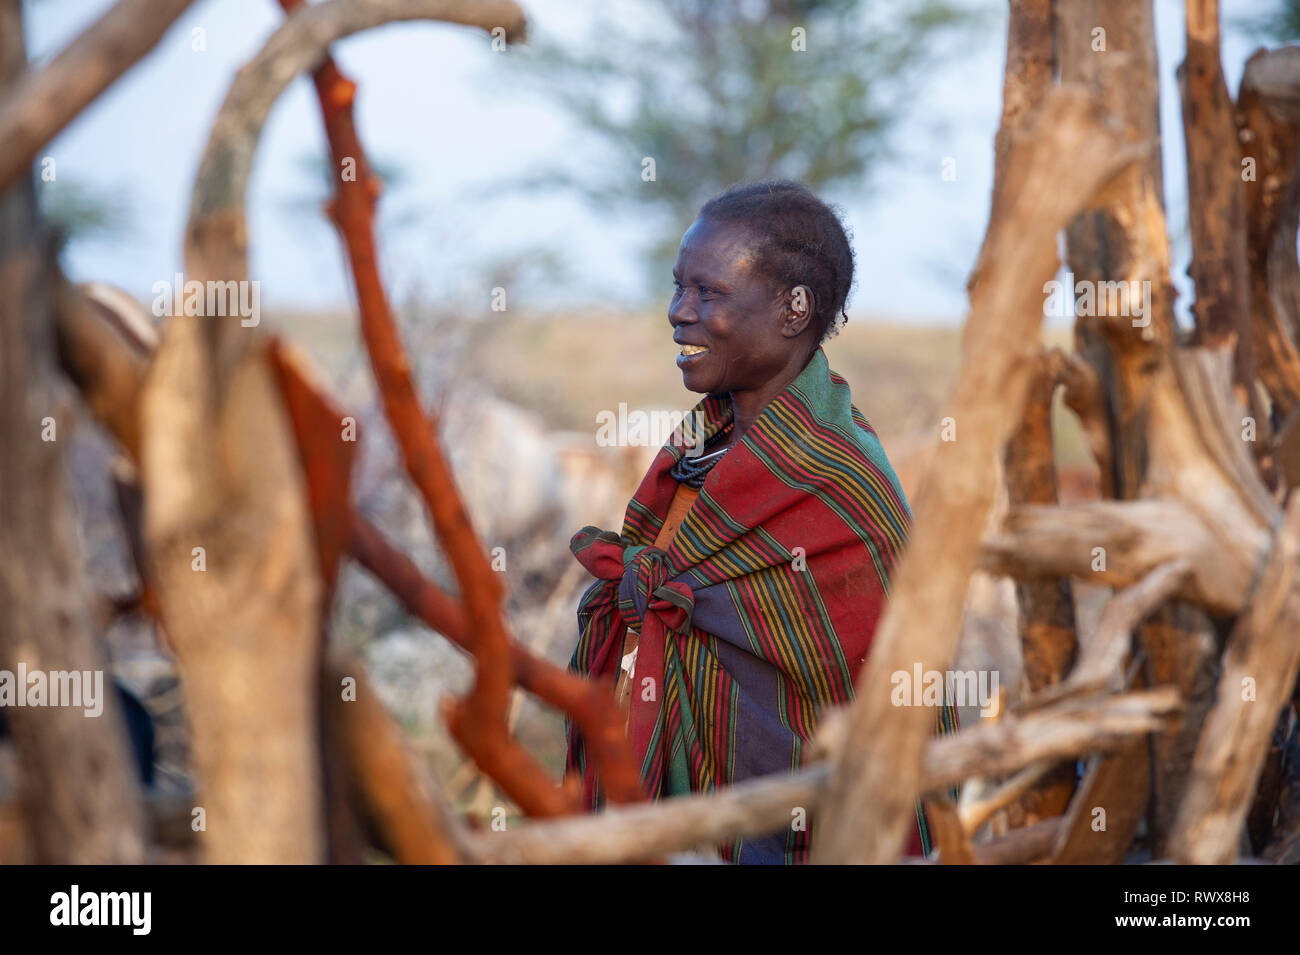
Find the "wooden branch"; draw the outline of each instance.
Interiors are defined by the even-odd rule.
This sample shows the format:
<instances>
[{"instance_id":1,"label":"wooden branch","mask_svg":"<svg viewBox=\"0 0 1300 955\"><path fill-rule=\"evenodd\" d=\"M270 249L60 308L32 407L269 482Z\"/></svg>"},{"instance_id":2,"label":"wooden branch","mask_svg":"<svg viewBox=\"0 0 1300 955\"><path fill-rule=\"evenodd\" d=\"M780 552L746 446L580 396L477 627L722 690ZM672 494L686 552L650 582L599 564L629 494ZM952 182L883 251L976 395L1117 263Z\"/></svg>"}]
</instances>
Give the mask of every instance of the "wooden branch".
<instances>
[{"instance_id":1,"label":"wooden branch","mask_svg":"<svg viewBox=\"0 0 1300 955\"><path fill-rule=\"evenodd\" d=\"M1022 421L1006 446L1005 469L1009 502L1013 506L1025 504L1054 505L1058 500L1052 419L1054 393L1067 364L1064 355L1059 351L1044 352L1038 357ZM1024 666L1022 692L1033 693L1060 682L1072 666L1077 648L1072 590L1069 578L1034 577L1016 580L1022 657ZM1075 783L1073 766L1063 765L1008 810L1007 817L1011 829L1064 813Z\"/></svg>"},{"instance_id":2,"label":"wooden branch","mask_svg":"<svg viewBox=\"0 0 1300 955\"><path fill-rule=\"evenodd\" d=\"M401 864L454 864L462 861L462 846L468 834L462 822L450 812L417 756L407 747L402 731L377 696L365 673L365 666L341 653L330 656L325 696L331 733L341 748L352 786L358 792L382 839L384 848Z\"/></svg>"},{"instance_id":3,"label":"wooden branch","mask_svg":"<svg viewBox=\"0 0 1300 955\"><path fill-rule=\"evenodd\" d=\"M1096 368L1076 353L1071 353L1066 358L1062 374L1064 403L1078 416L1090 451L1098 467L1102 499L1115 498L1114 476L1115 466L1110 438L1107 398Z\"/></svg>"},{"instance_id":4,"label":"wooden branch","mask_svg":"<svg viewBox=\"0 0 1300 955\"><path fill-rule=\"evenodd\" d=\"M581 804L572 791L551 785L540 765L510 737L508 722L509 693L515 677L509 666L509 640L501 615L502 588L472 527L437 437L436 427L421 406L406 356L378 273L373 231L373 209L380 188L369 167L351 115L355 86L327 59L314 76L335 169L350 159L356 166L355 179L339 176L331 212L347 249L361 315L361 327L384 410L407 470L421 496L459 584L475 639L476 681L466 701L446 701L443 712L453 736L482 769L529 815L557 815L576 810ZM508 25L509 38L520 38L524 28L523 14L512 4L497 4L495 9L473 6L480 27ZM294 41L315 51L318 61L327 51L320 34L303 34ZM298 8L282 32L295 21L332 5L309 8L288 2L286 9ZM271 54L274 37L263 60L287 59L293 48L288 42ZM420 5L388 1L377 5L395 11Z\"/></svg>"},{"instance_id":5,"label":"wooden branch","mask_svg":"<svg viewBox=\"0 0 1300 955\"><path fill-rule=\"evenodd\" d=\"M1158 566L1137 583L1116 593L1107 603L1096 631L1084 644L1079 659L1065 681L1036 694L1022 704L1026 708L1055 702L1066 697L1108 690L1115 692L1125 688L1125 665L1130 653L1133 631L1144 617L1170 598L1189 577L1192 567L1185 559L1177 558Z\"/></svg>"},{"instance_id":6,"label":"wooden branch","mask_svg":"<svg viewBox=\"0 0 1300 955\"><path fill-rule=\"evenodd\" d=\"M1119 695L1070 700L1020 715L1010 713L995 722L983 724L955 735L934 740L926 749L921 784L924 793L976 775L995 776L1016 772L1030 764L1051 759L1069 759L1099 749L1112 749L1123 744L1133 736L1162 729L1181 710L1181 699L1173 688L1164 687Z\"/></svg>"},{"instance_id":7,"label":"wooden branch","mask_svg":"<svg viewBox=\"0 0 1300 955\"><path fill-rule=\"evenodd\" d=\"M768 834L823 809L834 759L813 763L794 775L777 774L706 793L672 798L654 804L610 807L598 815L526 823L505 831L471 835L468 850L474 861L490 863L564 864L607 864L642 860L732 838ZM1177 693L1163 690L1069 703L1023 717L1008 716L997 723L926 741L918 790L931 793L977 773L1004 774L1042 760L1055 760L1115 746L1159 728L1178 707ZM816 751L825 754L841 753L849 727L846 713L822 723ZM1044 850L1043 835L1055 832L1048 826L1015 852L1030 855Z\"/></svg>"},{"instance_id":8,"label":"wooden branch","mask_svg":"<svg viewBox=\"0 0 1300 955\"><path fill-rule=\"evenodd\" d=\"M1272 554L1247 609L1236 624L1225 651L1216 703L1206 722L1196 752L1189 782L1174 831L1173 854L1177 862L1200 864L1228 864L1236 859L1242 827L1279 712L1290 700L1300 668L1300 542L1300 498L1293 497L1274 539Z\"/></svg>"},{"instance_id":9,"label":"wooden branch","mask_svg":"<svg viewBox=\"0 0 1300 955\"><path fill-rule=\"evenodd\" d=\"M964 828L956 806L946 793L926 802L926 811L934 836L934 841L938 850L939 862L945 865L975 865L975 853L966 829Z\"/></svg>"},{"instance_id":10,"label":"wooden branch","mask_svg":"<svg viewBox=\"0 0 1300 955\"><path fill-rule=\"evenodd\" d=\"M1005 189L1009 159L1015 144L1027 134L1027 127L1042 104L1053 82L1052 0L1010 0L1007 34L1007 48L1003 82L1003 98L1001 120L994 142L994 175L991 218L1000 214L1006 203ZM978 286L988 269L987 237L968 280L968 294Z\"/></svg>"},{"instance_id":11,"label":"wooden branch","mask_svg":"<svg viewBox=\"0 0 1300 955\"><path fill-rule=\"evenodd\" d=\"M120 0L42 69L28 72L0 98L0 140L6 147L0 154L0 192L28 169L38 152L110 85L152 49L193 0Z\"/></svg>"},{"instance_id":12,"label":"wooden branch","mask_svg":"<svg viewBox=\"0 0 1300 955\"><path fill-rule=\"evenodd\" d=\"M193 724L196 767L209 805L205 852L214 861L314 862L322 858L322 817L316 737L321 601L323 596L306 492L288 420L264 346L241 317L177 317L167 324L144 391L141 472L145 495L145 536L166 630L185 673ZM509 12L503 5L380 0L364 4L336 1L301 11L275 33L261 52L236 74L200 163L186 236L186 268L190 282L248 283L244 195L257 137L274 100L296 74L317 64L332 39L389 21L434 16L470 18ZM193 566L195 547L205 548L207 569L198 573Z\"/></svg>"},{"instance_id":13,"label":"wooden branch","mask_svg":"<svg viewBox=\"0 0 1300 955\"><path fill-rule=\"evenodd\" d=\"M138 303L108 287L70 286L60 277L54 315L64 370L73 378L94 413L133 457L139 452L130 439L139 430L131 426L131 415L119 403L129 404L140 389L153 349ZM594 760L599 760L602 778L612 802L633 802L644 798L639 769L622 728L624 720L607 690L512 643L510 651L513 669L521 686L543 701L568 714L582 728ZM409 612L468 653L474 638L460 603L422 575L414 563L385 539L382 533L361 515L352 513L347 544L348 554L396 596ZM307 421L339 421L344 413L317 379L302 356L273 341L272 352L293 358L275 362L282 389L301 396L309 406L293 414L294 397L286 397L291 407L290 419L299 443L308 437L300 433Z\"/></svg>"},{"instance_id":14,"label":"wooden branch","mask_svg":"<svg viewBox=\"0 0 1300 955\"><path fill-rule=\"evenodd\" d=\"M307 487L320 575L325 590L323 605L330 605L340 559L347 548L352 530L350 493L352 467L360 442L343 439L345 412L314 379L313 370L305 355L282 339L272 339L268 352L294 436Z\"/></svg>"},{"instance_id":15,"label":"wooden branch","mask_svg":"<svg viewBox=\"0 0 1300 955\"><path fill-rule=\"evenodd\" d=\"M739 837L770 833L788 826L813 811L830 769L820 763L798 773L745 781L705 794L693 794L652 803L612 806L601 813L527 823L502 831L473 834L469 840L469 852L474 861L487 864L606 864L650 861L671 852L685 851Z\"/></svg>"},{"instance_id":16,"label":"wooden branch","mask_svg":"<svg viewBox=\"0 0 1300 955\"><path fill-rule=\"evenodd\" d=\"M520 686L545 702L568 714L583 731L592 758L600 767L602 781L612 803L643 802L645 796L638 765L624 733L624 721L610 693L603 687L542 659L513 641L510 646L511 664ZM381 533L358 514L355 518L349 553L396 596L407 610L463 649L472 652L475 639L460 605L424 577L412 561L386 541Z\"/></svg>"},{"instance_id":17,"label":"wooden branch","mask_svg":"<svg viewBox=\"0 0 1300 955\"><path fill-rule=\"evenodd\" d=\"M1137 497L1145 462L1145 411L1151 374L1173 343L1175 329L1169 251L1163 206L1163 173L1158 122L1159 89L1152 0L1092 0L1086 3L1056 4L1057 48L1062 83L1083 83L1121 129L1123 139L1143 151L1142 161L1134 164L1108 193L1100 207L1078 217L1067 229L1067 263L1075 281L1094 291L1094 309L1081 310L1075 325L1076 349L1096 370L1106 402L1111 472L1103 476L1103 485L1120 498ZM1099 291L1105 282L1124 282L1143 291L1144 316L1136 320L1129 309L1115 310L1102 305ZM1105 53L1093 49L1098 30L1104 31Z\"/></svg>"},{"instance_id":18,"label":"wooden branch","mask_svg":"<svg viewBox=\"0 0 1300 955\"><path fill-rule=\"evenodd\" d=\"M1122 862L1141 822L1148 801L1152 771L1149 755L1150 742L1146 739L1134 739L1109 754L1094 756L1090 761L1066 814L1062 819L1049 858L1052 865L1110 865Z\"/></svg>"},{"instance_id":19,"label":"wooden branch","mask_svg":"<svg viewBox=\"0 0 1300 955\"><path fill-rule=\"evenodd\" d=\"M1181 500L1155 500L1086 502L1055 507L1025 506L1010 510L996 535L984 543L983 567L990 572L1019 576L1068 575L1111 586L1132 586L1160 565L1182 558L1190 563L1191 575L1176 589L1177 596L1196 602L1219 615L1239 613L1253 578L1253 569L1266 550L1267 538L1250 525L1242 526L1235 536L1226 540L1205 524L1202 514Z\"/></svg>"},{"instance_id":20,"label":"wooden branch","mask_svg":"<svg viewBox=\"0 0 1300 955\"><path fill-rule=\"evenodd\" d=\"M1198 344L1225 349L1234 355L1233 378L1250 406L1253 402L1253 356L1251 344L1249 265L1247 260L1245 197L1234 107L1225 82L1220 57L1219 0L1188 0L1186 8L1186 57L1179 70L1187 160L1189 221L1194 255L1188 271L1195 283L1196 299L1193 309L1196 318Z\"/></svg>"},{"instance_id":21,"label":"wooden branch","mask_svg":"<svg viewBox=\"0 0 1300 955\"><path fill-rule=\"evenodd\" d=\"M923 709L891 706L891 675L919 661L924 669L944 668L952 657L969 576L977 564L981 531L996 494L993 461L1021 415L1029 381L1029 364L1042 317L1042 287L1056 271L1055 233L1079 212L1089 198L1135 156L1093 115L1091 100L1077 90L1058 88L1046 100L1033 134L1016 147L1008 164L1006 217L990 222L989 261L995 264L974 295L963 342L964 358L950 402L957 413L958 440L938 443L935 459L916 501L917 521L893 586L890 602L857 685L849 740L829 794L813 857L824 862L892 862L897 858L917 795L922 751L932 725L932 714Z\"/></svg>"},{"instance_id":22,"label":"wooden branch","mask_svg":"<svg viewBox=\"0 0 1300 955\"><path fill-rule=\"evenodd\" d=\"M1050 773L1059 772L1060 764L1044 761L1026 767L1007 780L994 784L972 786L969 782L963 786L957 806L957 817L963 832L972 835L995 813L1018 801L1037 787L1041 780ZM1040 818L1033 819L1034 823L1053 817L1043 814ZM1065 764L1070 771L1071 783L1073 782L1073 764ZM1068 796L1073 789L1072 785L1066 792L1068 805Z\"/></svg>"},{"instance_id":23,"label":"wooden branch","mask_svg":"<svg viewBox=\"0 0 1300 955\"><path fill-rule=\"evenodd\" d=\"M1039 861L1049 854L1061 825L1061 818L1052 818L1018 829L1011 830L1004 835L975 846L976 865L1004 865L1025 864Z\"/></svg>"}]
</instances>

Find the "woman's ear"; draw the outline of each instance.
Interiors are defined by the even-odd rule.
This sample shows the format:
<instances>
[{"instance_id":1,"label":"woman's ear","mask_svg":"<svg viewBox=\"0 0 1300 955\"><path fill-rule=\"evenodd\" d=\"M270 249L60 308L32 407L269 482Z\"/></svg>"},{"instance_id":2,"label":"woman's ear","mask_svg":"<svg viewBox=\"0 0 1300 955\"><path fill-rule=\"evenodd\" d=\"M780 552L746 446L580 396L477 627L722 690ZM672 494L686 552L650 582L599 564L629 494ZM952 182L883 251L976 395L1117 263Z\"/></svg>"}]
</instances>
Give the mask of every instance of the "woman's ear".
<instances>
[{"instance_id":1,"label":"woman's ear","mask_svg":"<svg viewBox=\"0 0 1300 955\"><path fill-rule=\"evenodd\" d=\"M809 326L815 309L815 299L812 291L807 285L799 285L790 290L788 301L785 320L782 327L783 334L787 337L796 337Z\"/></svg>"}]
</instances>

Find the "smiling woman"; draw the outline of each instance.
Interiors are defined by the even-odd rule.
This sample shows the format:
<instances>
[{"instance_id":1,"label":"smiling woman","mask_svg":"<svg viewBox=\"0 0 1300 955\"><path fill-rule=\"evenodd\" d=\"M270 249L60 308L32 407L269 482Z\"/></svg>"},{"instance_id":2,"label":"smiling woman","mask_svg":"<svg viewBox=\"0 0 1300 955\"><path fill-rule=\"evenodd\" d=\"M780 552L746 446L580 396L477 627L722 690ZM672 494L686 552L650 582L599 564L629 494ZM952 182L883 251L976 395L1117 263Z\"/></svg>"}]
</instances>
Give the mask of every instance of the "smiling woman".
<instances>
[{"instance_id":1,"label":"smiling woman","mask_svg":"<svg viewBox=\"0 0 1300 955\"><path fill-rule=\"evenodd\" d=\"M910 524L909 507L874 430L851 400L848 384L830 369L821 346L842 315L853 277L852 249L837 214L799 183L776 181L736 186L706 203L683 238L674 271L675 291L668 314L685 387L706 396L688 418L693 434L681 429L659 452L626 510L621 534L587 526L572 539L575 557L597 578L578 606L580 636L570 667L609 682L625 706L647 789L654 798L703 791L758 776L798 769L824 709L851 700ZM728 862L805 862L811 842L806 807L793 806L787 831L718 847ZM599 781L587 766L582 736L569 726L568 771L582 776L589 805L603 802ZM915 850L928 853L930 844L923 808L918 806ZM955 727L953 709L941 706L935 716L938 729Z\"/></svg>"}]
</instances>

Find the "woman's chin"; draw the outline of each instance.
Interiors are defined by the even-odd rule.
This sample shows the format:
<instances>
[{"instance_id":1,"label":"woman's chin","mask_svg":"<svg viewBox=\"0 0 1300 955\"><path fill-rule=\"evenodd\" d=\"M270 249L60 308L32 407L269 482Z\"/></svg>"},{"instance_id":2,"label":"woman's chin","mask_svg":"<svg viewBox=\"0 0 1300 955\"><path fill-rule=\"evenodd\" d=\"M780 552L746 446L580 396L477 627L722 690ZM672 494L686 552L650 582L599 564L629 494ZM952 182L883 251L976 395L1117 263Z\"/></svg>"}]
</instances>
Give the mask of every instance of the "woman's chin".
<instances>
[{"instance_id":1,"label":"woman's chin","mask_svg":"<svg viewBox=\"0 0 1300 955\"><path fill-rule=\"evenodd\" d=\"M693 370L682 369L683 386L689 391L702 394L712 393L714 389L709 381L697 371Z\"/></svg>"}]
</instances>

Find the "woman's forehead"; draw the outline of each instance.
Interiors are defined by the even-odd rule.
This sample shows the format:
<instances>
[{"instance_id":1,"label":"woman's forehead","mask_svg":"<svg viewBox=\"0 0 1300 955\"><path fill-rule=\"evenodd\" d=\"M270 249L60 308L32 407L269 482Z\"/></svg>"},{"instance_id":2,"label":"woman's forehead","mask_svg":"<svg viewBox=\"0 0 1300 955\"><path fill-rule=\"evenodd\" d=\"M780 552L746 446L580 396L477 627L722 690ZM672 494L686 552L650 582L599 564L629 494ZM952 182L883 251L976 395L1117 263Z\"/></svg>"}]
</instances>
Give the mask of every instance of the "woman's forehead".
<instances>
[{"instance_id":1,"label":"woman's forehead","mask_svg":"<svg viewBox=\"0 0 1300 955\"><path fill-rule=\"evenodd\" d=\"M725 270L729 272L737 270L749 271L757 261L758 243L752 231L742 223L724 220L706 219L696 219L684 235L679 250L678 265L695 269Z\"/></svg>"}]
</instances>

